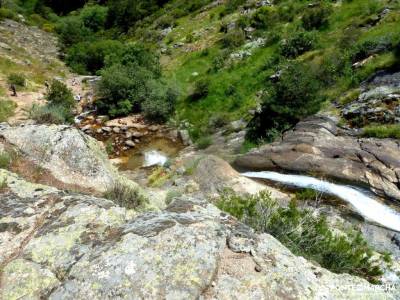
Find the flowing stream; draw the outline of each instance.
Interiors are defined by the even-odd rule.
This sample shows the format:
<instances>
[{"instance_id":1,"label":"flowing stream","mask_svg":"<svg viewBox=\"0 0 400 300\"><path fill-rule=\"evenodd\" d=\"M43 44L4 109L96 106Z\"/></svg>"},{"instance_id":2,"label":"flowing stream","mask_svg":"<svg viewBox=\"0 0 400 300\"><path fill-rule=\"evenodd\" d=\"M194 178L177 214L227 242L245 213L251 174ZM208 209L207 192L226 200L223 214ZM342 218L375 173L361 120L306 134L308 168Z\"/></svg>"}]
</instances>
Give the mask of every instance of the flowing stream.
<instances>
[{"instance_id":1,"label":"flowing stream","mask_svg":"<svg viewBox=\"0 0 400 300\"><path fill-rule=\"evenodd\" d=\"M156 150L151 150L144 153L144 158L143 167L147 167L159 165L159 166L163 166L167 162L168 158L165 154Z\"/></svg>"},{"instance_id":2,"label":"flowing stream","mask_svg":"<svg viewBox=\"0 0 400 300\"><path fill-rule=\"evenodd\" d=\"M262 172L250 172L242 173L243 176L251 178L265 179L282 183L290 186L294 186L302 188L308 188L339 197L340 198L348 203L361 215L366 219L389 229L400 232L400 213L373 198L367 193L350 186L341 185L328 182L307 176L282 174L275 172L264 171Z\"/></svg>"}]
</instances>

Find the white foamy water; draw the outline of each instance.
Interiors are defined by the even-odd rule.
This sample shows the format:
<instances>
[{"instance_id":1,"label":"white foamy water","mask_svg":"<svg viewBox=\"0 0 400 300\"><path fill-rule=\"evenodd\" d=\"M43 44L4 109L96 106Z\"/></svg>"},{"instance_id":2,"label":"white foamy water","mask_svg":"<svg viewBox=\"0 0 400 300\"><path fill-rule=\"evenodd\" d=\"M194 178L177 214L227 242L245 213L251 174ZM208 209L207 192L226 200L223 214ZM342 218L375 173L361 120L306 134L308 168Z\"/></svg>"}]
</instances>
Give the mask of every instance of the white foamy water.
<instances>
[{"instance_id":1,"label":"white foamy water","mask_svg":"<svg viewBox=\"0 0 400 300\"><path fill-rule=\"evenodd\" d=\"M302 188L308 188L339 197L340 198L348 203L361 215L366 219L387 228L400 232L400 214L391 208L371 197L367 194L353 187L335 184L307 176L282 174L275 172L264 171L262 172L250 172L242 173L243 176L251 178L267 179L273 181L280 182L285 184Z\"/></svg>"},{"instance_id":2,"label":"white foamy water","mask_svg":"<svg viewBox=\"0 0 400 300\"><path fill-rule=\"evenodd\" d=\"M143 167L148 167L157 165L162 166L166 163L168 159L166 155L160 152L155 150L151 150L144 153L144 158Z\"/></svg>"}]
</instances>

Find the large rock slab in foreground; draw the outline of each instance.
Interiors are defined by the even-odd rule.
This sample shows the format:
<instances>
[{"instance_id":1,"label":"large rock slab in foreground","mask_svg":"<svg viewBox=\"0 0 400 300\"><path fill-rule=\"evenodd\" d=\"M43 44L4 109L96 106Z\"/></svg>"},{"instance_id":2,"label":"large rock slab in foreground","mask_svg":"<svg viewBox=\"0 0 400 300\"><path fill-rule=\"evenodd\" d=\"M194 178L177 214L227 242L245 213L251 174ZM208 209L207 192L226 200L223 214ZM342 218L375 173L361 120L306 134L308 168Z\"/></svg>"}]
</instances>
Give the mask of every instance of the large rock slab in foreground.
<instances>
[{"instance_id":1,"label":"large rock slab in foreground","mask_svg":"<svg viewBox=\"0 0 400 300\"><path fill-rule=\"evenodd\" d=\"M339 129L335 118L326 116L315 116L297 124L294 129L284 134L282 140L253 150L237 159L236 163L239 167L254 170L282 170L306 173L317 173L321 175L370 187L376 194L400 201L400 145L399 141L388 139L359 138L347 135Z\"/></svg>"},{"instance_id":2,"label":"large rock slab in foreground","mask_svg":"<svg viewBox=\"0 0 400 300\"><path fill-rule=\"evenodd\" d=\"M4 138L5 142L11 144L39 166L49 171L54 178L63 183L73 186L77 186L102 192L112 185L118 176L117 170L111 165L105 152L96 140L86 135L79 130L75 128L67 126L47 125L29 125L13 127L5 125L0 128L0 136Z\"/></svg>"},{"instance_id":3,"label":"large rock slab in foreground","mask_svg":"<svg viewBox=\"0 0 400 300\"><path fill-rule=\"evenodd\" d=\"M13 174L2 170L1 177L8 184L0 196L0 264L2 272L0 291L0 299L223 299L396 299L396 296L371 285L365 280L348 275L336 275L295 256L270 235L257 234L202 199L184 197L175 199L166 210L159 212L150 212L139 215L133 211L118 207L106 200L77 194L67 194L54 189L25 182Z\"/></svg>"}]
</instances>

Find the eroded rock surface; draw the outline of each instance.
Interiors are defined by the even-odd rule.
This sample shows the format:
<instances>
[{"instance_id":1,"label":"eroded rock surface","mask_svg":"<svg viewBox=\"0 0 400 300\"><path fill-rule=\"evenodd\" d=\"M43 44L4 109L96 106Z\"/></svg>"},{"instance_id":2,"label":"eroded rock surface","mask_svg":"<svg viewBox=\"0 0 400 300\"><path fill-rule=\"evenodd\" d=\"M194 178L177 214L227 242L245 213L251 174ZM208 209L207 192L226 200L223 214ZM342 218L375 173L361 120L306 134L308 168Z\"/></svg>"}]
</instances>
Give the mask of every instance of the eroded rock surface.
<instances>
[{"instance_id":1,"label":"eroded rock surface","mask_svg":"<svg viewBox=\"0 0 400 300\"><path fill-rule=\"evenodd\" d=\"M79 186L101 192L105 191L107 187L111 186L118 176L118 172L109 161L105 151L101 148L96 140L88 136L76 129L68 126L46 125L29 125L13 127L5 125L0 128L0 136L4 138L5 142L11 144L41 167L49 171L54 178L66 184Z\"/></svg>"},{"instance_id":2,"label":"eroded rock surface","mask_svg":"<svg viewBox=\"0 0 400 300\"><path fill-rule=\"evenodd\" d=\"M177 198L163 211L139 214L116 206L110 201L93 197L67 193L43 186L28 183L3 170L2 175L7 184L0 196L0 228L1 278L0 299L28 299L136 299L140 298L163 299L231 299L235 298L252 299L393 299L400 295L374 288L363 279L347 275L336 275L295 256L271 236L264 234L258 234L202 199L185 197ZM30 195L17 192L21 190L31 190L35 192Z\"/></svg>"},{"instance_id":3,"label":"eroded rock surface","mask_svg":"<svg viewBox=\"0 0 400 300\"><path fill-rule=\"evenodd\" d=\"M236 164L243 168L257 170L264 170L279 169L288 171L305 173L312 172L325 176L367 186L376 194L400 201L400 145L398 141L390 139L359 138L348 135L338 128L336 119L328 116L315 116L298 123L294 129L284 134L282 140L263 146L244 155L236 160Z\"/></svg>"}]
</instances>

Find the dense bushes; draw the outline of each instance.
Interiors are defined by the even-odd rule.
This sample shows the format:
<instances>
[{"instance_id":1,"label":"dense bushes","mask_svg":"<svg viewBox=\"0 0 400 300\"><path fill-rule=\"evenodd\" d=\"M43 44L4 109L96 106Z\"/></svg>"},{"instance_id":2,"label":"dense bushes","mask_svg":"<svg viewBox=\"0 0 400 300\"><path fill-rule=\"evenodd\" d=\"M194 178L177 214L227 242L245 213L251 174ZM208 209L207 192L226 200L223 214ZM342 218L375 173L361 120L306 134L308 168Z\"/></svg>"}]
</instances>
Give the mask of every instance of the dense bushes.
<instances>
[{"instance_id":1,"label":"dense bushes","mask_svg":"<svg viewBox=\"0 0 400 300\"><path fill-rule=\"evenodd\" d=\"M372 282L376 282L382 274L381 269L371 263L373 252L359 232L351 230L341 234L330 229L326 219L310 210L297 208L296 204L293 200L288 207L279 207L276 201L272 199L268 193L262 192L255 196L239 196L231 192L227 192L217 202L218 207L234 216L239 220L252 227L259 232L267 232L275 237L295 254L317 262L323 267L337 273L349 273L363 277Z\"/></svg>"},{"instance_id":2,"label":"dense bushes","mask_svg":"<svg viewBox=\"0 0 400 300\"><path fill-rule=\"evenodd\" d=\"M252 16L250 21L250 25L258 29L263 29L270 28L277 22L279 17L278 15L272 8L268 7L262 7L256 11Z\"/></svg>"},{"instance_id":3,"label":"dense bushes","mask_svg":"<svg viewBox=\"0 0 400 300\"><path fill-rule=\"evenodd\" d=\"M85 27L82 19L78 16L72 15L74 16L70 16L62 18L56 26L56 32L58 33L61 44L65 49L75 44L86 41L89 41L93 39L92 36L93 34L89 28Z\"/></svg>"},{"instance_id":4,"label":"dense bushes","mask_svg":"<svg viewBox=\"0 0 400 300\"><path fill-rule=\"evenodd\" d=\"M105 28L106 23L108 14L108 8L103 6L97 5L88 5L84 7L80 13L80 16L82 20L85 27L86 27L94 32L96 32Z\"/></svg>"},{"instance_id":5,"label":"dense bushes","mask_svg":"<svg viewBox=\"0 0 400 300\"><path fill-rule=\"evenodd\" d=\"M239 29L234 29L225 34L223 38L221 40L223 47L228 48L234 47L238 47L245 43L245 35L243 30Z\"/></svg>"},{"instance_id":6,"label":"dense bushes","mask_svg":"<svg viewBox=\"0 0 400 300\"><path fill-rule=\"evenodd\" d=\"M290 58L294 58L308 51L312 50L315 46L315 37L313 33L306 32L300 31L301 32L296 32L291 36L284 40L280 44L280 53L285 57Z\"/></svg>"},{"instance_id":7,"label":"dense bushes","mask_svg":"<svg viewBox=\"0 0 400 300\"><path fill-rule=\"evenodd\" d=\"M88 74L86 73L95 74L105 66L105 61L108 56L113 55L119 55L119 53L122 53L124 46L121 42L114 40L100 40L92 42L82 42L74 45L68 49L66 59L67 64L71 67L73 71L82 74Z\"/></svg>"},{"instance_id":8,"label":"dense bushes","mask_svg":"<svg viewBox=\"0 0 400 300\"><path fill-rule=\"evenodd\" d=\"M169 88L161 77L160 67L158 57L142 46L131 44L125 48L121 54L109 57L106 68L101 71L102 78L98 86L98 94L100 98L98 105L101 110L113 117L128 114L132 112L144 111L145 115L150 119L165 120L170 116L174 109L177 94L173 89Z\"/></svg>"},{"instance_id":9,"label":"dense bushes","mask_svg":"<svg viewBox=\"0 0 400 300\"><path fill-rule=\"evenodd\" d=\"M330 8L321 4L316 7L310 8L307 9L302 18L302 24L303 26L306 30L319 29L327 25L328 23L328 18L331 12Z\"/></svg>"},{"instance_id":10,"label":"dense bushes","mask_svg":"<svg viewBox=\"0 0 400 300\"><path fill-rule=\"evenodd\" d=\"M275 133L271 136L276 137L275 130L281 131L293 125L303 118L317 112L320 108L322 100L318 93L320 86L320 82L308 65L294 61L289 64L281 67L278 81L270 85L267 95L263 98L262 111L256 115L249 124L248 136L250 139L263 138L267 138L271 133Z\"/></svg>"}]
</instances>

